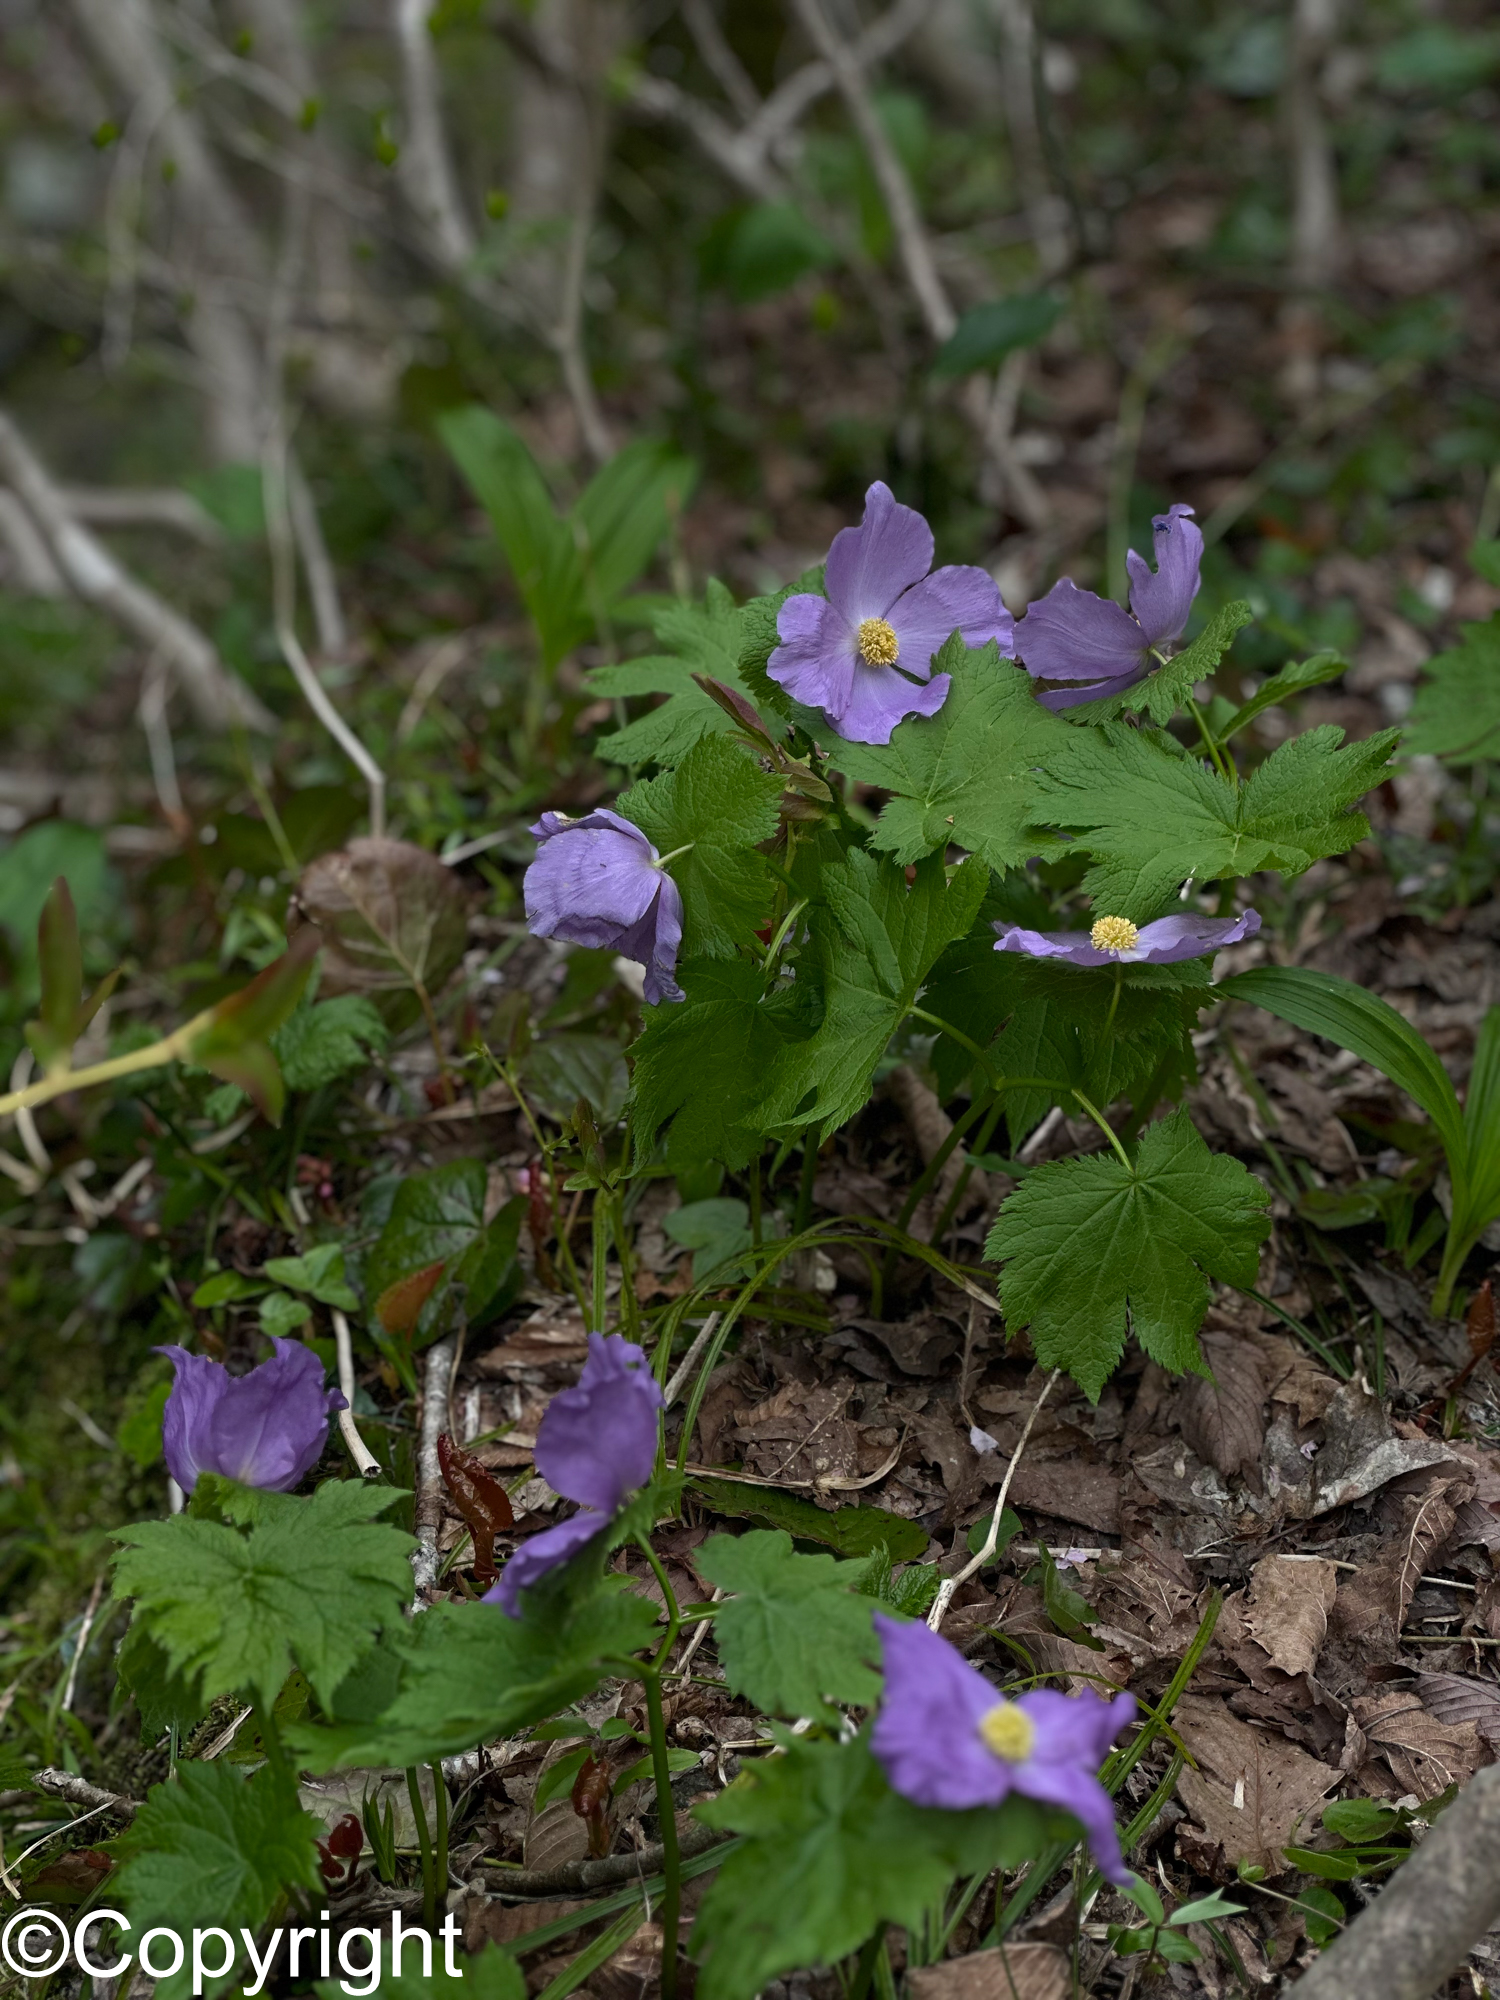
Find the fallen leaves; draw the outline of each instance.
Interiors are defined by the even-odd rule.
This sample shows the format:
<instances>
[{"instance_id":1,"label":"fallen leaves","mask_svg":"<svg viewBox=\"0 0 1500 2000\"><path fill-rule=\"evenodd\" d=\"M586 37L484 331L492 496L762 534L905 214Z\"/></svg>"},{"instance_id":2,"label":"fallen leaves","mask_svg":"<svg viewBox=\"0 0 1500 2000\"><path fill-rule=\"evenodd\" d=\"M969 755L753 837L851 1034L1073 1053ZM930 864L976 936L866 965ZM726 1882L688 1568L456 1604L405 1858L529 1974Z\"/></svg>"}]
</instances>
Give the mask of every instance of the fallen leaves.
<instances>
[{"instance_id":1,"label":"fallen leaves","mask_svg":"<svg viewBox=\"0 0 1500 2000\"><path fill-rule=\"evenodd\" d=\"M1340 1780L1340 1774L1280 1737L1236 1718L1220 1700L1189 1695L1180 1701L1173 1723L1198 1768L1185 1768L1178 1779L1178 1795L1194 1820L1223 1852L1231 1867L1245 1861L1278 1873L1286 1867L1280 1851L1296 1839L1302 1824Z\"/></svg>"}]
</instances>

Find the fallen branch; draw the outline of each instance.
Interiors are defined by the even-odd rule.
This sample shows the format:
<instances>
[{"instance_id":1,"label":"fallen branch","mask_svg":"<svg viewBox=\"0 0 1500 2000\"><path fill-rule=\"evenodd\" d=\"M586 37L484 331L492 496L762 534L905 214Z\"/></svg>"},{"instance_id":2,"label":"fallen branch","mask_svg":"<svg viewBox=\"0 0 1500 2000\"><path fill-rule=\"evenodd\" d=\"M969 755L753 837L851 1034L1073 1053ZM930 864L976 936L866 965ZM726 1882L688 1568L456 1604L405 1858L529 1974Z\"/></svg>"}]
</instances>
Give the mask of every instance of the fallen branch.
<instances>
[{"instance_id":1,"label":"fallen branch","mask_svg":"<svg viewBox=\"0 0 1500 2000\"><path fill-rule=\"evenodd\" d=\"M493 1885L500 1894L521 1897L542 1897L616 1885L661 1871L665 1851L659 1842L629 1854L569 1863L552 1870L530 1871L483 1859L479 1866L497 1871L499 1878ZM691 1821L679 1834L679 1850L683 1860L705 1853L725 1839L716 1830Z\"/></svg>"},{"instance_id":2,"label":"fallen branch","mask_svg":"<svg viewBox=\"0 0 1500 2000\"><path fill-rule=\"evenodd\" d=\"M33 1773L32 1783L38 1791L93 1811L110 1810L126 1818L133 1818L140 1809L141 1801L97 1786L76 1775L55 1767L45 1767Z\"/></svg>"},{"instance_id":3,"label":"fallen branch","mask_svg":"<svg viewBox=\"0 0 1500 2000\"><path fill-rule=\"evenodd\" d=\"M79 597L98 608L156 653L174 671L203 724L221 728L236 723L270 732L276 728L273 719L251 692L224 664L209 638L126 571L70 510L65 498L10 417L0 411L0 475L20 499L62 576Z\"/></svg>"},{"instance_id":4,"label":"fallen branch","mask_svg":"<svg viewBox=\"0 0 1500 2000\"><path fill-rule=\"evenodd\" d=\"M1427 2000L1462 1966L1470 1949L1500 1916L1500 1767L1492 1766L1478 1772L1380 1894L1288 1991L1304 2000Z\"/></svg>"},{"instance_id":5,"label":"fallen branch","mask_svg":"<svg viewBox=\"0 0 1500 2000\"><path fill-rule=\"evenodd\" d=\"M415 1592L413 1610L426 1609L426 1594L435 1586L439 1563L438 1541L443 1515L444 1488L438 1454L438 1436L449 1428L448 1404L457 1349L451 1336L437 1341L427 1350L423 1381L414 1518L414 1529L420 1545L412 1557Z\"/></svg>"}]
</instances>

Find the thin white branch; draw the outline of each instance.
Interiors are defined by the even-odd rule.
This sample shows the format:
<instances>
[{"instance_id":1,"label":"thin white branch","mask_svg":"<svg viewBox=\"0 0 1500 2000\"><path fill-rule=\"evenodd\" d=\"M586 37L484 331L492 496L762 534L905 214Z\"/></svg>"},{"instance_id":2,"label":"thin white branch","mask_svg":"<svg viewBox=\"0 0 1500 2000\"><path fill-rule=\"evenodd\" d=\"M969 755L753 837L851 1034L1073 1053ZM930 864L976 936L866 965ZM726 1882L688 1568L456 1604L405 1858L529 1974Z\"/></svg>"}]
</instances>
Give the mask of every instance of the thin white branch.
<instances>
[{"instance_id":1,"label":"thin white branch","mask_svg":"<svg viewBox=\"0 0 1500 2000\"><path fill-rule=\"evenodd\" d=\"M184 834L190 831L179 782L168 712L170 677L159 654L152 654L143 676L137 711L146 737L154 784L163 814L175 831Z\"/></svg>"},{"instance_id":2,"label":"thin white branch","mask_svg":"<svg viewBox=\"0 0 1500 2000\"><path fill-rule=\"evenodd\" d=\"M224 665L210 639L130 574L70 511L63 496L10 417L0 410L0 475L21 499L63 577L78 596L106 614L161 657L173 671L203 723L216 728L238 724L272 731L275 723L250 690Z\"/></svg>"},{"instance_id":3,"label":"thin white branch","mask_svg":"<svg viewBox=\"0 0 1500 2000\"><path fill-rule=\"evenodd\" d=\"M981 1548L959 1572L943 1581L926 1621L932 1631L939 1631L958 1588L990 1559L996 1549L1005 1505L1014 1475L1039 1414L1061 1371L1055 1368L1047 1379L1027 1419L999 1489L986 1539Z\"/></svg>"},{"instance_id":4,"label":"thin white branch","mask_svg":"<svg viewBox=\"0 0 1500 2000\"><path fill-rule=\"evenodd\" d=\"M347 651L348 635L337 580L310 488L294 454L287 455L287 498L290 521L311 601L320 650L330 657L340 657Z\"/></svg>"},{"instance_id":5,"label":"thin white branch","mask_svg":"<svg viewBox=\"0 0 1500 2000\"><path fill-rule=\"evenodd\" d=\"M12 567L8 579L13 588L36 596L59 597L67 595L67 586L48 549L47 544L17 496L7 489L0 488L0 541L6 545Z\"/></svg>"},{"instance_id":6,"label":"thin white branch","mask_svg":"<svg viewBox=\"0 0 1500 2000\"><path fill-rule=\"evenodd\" d=\"M393 0L393 23L401 64L405 132L397 164L405 194L419 218L434 234L443 262L454 272L473 259L475 236L462 208L450 162L442 118L439 82L429 22L435 0Z\"/></svg>"},{"instance_id":7,"label":"thin white branch","mask_svg":"<svg viewBox=\"0 0 1500 2000\"><path fill-rule=\"evenodd\" d=\"M1037 35L1030 0L988 0L1000 30L1006 123L1016 178L1043 276L1052 277L1068 263L1070 248L1066 205L1052 192L1046 170L1036 105Z\"/></svg>"},{"instance_id":8,"label":"thin white branch","mask_svg":"<svg viewBox=\"0 0 1500 2000\"><path fill-rule=\"evenodd\" d=\"M762 100L752 80L727 39L709 0L682 0L681 10L700 55L741 119L748 122L761 107Z\"/></svg>"},{"instance_id":9,"label":"thin white branch","mask_svg":"<svg viewBox=\"0 0 1500 2000\"><path fill-rule=\"evenodd\" d=\"M105 527L157 527L167 529L209 546L220 546L225 538L221 527L193 495L180 489L116 488L68 485L59 490L64 504L78 522Z\"/></svg>"},{"instance_id":10,"label":"thin white branch","mask_svg":"<svg viewBox=\"0 0 1500 2000\"><path fill-rule=\"evenodd\" d=\"M949 338L957 324L957 315L938 272L911 183L870 95L864 65L855 49L840 36L827 17L820 0L793 0L795 13L833 71L836 82L863 145L887 209L902 265L932 339L940 345Z\"/></svg>"},{"instance_id":11,"label":"thin white branch","mask_svg":"<svg viewBox=\"0 0 1500 2000\"><path fill-rule=\"evenodd\" d=\"M346 1407L338 1412L338 1424L342 1438L358 1471L366 1479L378 1477L381 1469L378 1461L365 1445L354 1422L353 1409L357 1388L351 1332L347 1318L341 1310L333 1309L332 1316L335 1338L339 1385Z\"/></svg>"},{"instance_id":12,"label":"thin white branch","mask_svg":"<svg viewBox=\"0 0 1500 2000\"><path fill-rule=\"evenodd\" d=\"M415 1592L413 1610L426 1609L426 1594L436 1583L439 1560L438 1541L443 1512L443 1483L437 1449L438 1438L448 1427L448 1408L452 1375L456 1361L456 1344L451 1336L436 1341L426 1352L421 1407L414 1526L419 1545L412 1557Z\"/></svg>"}]
</instances>

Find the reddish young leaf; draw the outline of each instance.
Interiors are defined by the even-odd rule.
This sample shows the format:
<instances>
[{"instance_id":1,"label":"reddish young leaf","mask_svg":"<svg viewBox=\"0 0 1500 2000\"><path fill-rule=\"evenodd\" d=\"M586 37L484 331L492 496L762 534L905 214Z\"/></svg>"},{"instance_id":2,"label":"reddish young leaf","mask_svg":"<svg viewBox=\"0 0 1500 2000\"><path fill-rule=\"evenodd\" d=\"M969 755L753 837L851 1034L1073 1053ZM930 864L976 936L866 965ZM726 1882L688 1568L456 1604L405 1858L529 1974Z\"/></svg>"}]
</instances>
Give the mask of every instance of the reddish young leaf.
<instances>
[{"instance_id":1,"label":"reddish young leaf","mask_svg":"<svg viewBox=\"0 0 1500 2000\"><path fill-rule=\"evenodd\" d=\"M476 1582L492 1583L498 1574L493 1551L495 1533L514 1526L514 1513L505 1488L490 1475L475 1455L454 1444L445 1432L438 1437L437 1451L442 1475L456 1507L470 1529L474 1548L473 1572Z\"/></svg>"},{"instance_id":2,"label":"reddish young leaf","mask_svg":"<svg viewBox=\"0 0 1500 2000\"><path fill-rule=\"evenodd\" d=\"M375 1306L376 1317L386 1332L392 1334L411 1335L423 1308L435 1290L446 1268L447 1259L440 1259L397 1280L380 1293Z\"/></svg>"},{"instance_id":3,"label":"reddish young leaf","mask_svg":"<svg viewBox=\"0 0 1500 2000\"><path fill-rule=\"evenodd\" d=\"M608 1854L613 1833L608 1822L608 1808L611 1786L609 1768L590 1753L578 1771L571 1790L571 1800L575 1813L587 1823L590 1855L598 1859Z\"/></svg>"}]
</instances>

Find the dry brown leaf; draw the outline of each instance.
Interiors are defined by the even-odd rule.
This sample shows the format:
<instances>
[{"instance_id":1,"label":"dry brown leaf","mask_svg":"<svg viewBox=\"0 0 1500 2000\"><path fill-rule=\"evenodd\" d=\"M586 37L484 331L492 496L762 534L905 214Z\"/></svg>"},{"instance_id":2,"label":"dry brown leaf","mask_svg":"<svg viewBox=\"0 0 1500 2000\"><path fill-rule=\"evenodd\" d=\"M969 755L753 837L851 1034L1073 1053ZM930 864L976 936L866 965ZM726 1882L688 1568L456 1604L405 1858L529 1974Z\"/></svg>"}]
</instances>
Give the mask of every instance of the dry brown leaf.
<instances>
[{"instance_id":1,"label":"dry brown leaf","mask_svg":"<svg viewBox=\"0 0 1500 2000\"><path fill-rule=\"evenodd\" d=\"M1009 1498L1013 1506L1047 1514L1071 1524L1110 1534L1119 1532L1119 1476L1104 1466L1075 1460L1035 1460L1023 1455L1013 1478Z\"/></svg>"},{"instance_id":2,"label":"dry brown leaf","mask_svg":"<svg viewBox=\"0 0 1500 2000\"><path fill-rule=\"evenodd\" d=\"M370 996L396 1022L418 1014L417 988L435 996L459 964L467 942L467 898L455 872L425 850L406 842L381 838L357 838L344 849L318 857L304 872L292 907L296 917L317 927L323 942L321 991L325 994L359 993Z\"/></svg>"},{"instance_id":3,"label":"dry brown leaf","mask_svg":"<svg viewBox=\"0 0 1500 2000\"><path fill-rule=\"evenodd\" d=\"M1286 1867L1280 1850L1296 1839L1302 1823L1340 1780L1340 1774L1278 1736L1239 1720L1218 1699L1186 1696L1179 1704L1173 1722L1199 1768L1184 1770L1178 1780L1178 1795L1193 1818L1224 1851L1231 1865L1245 1860L1278 1873Z\"/></svg>"},{"instance_id":4,"label":"dry brown leaf","mask_svg":"<svg viewBox=\"0 0 1500 2000\"><path fill-rule=\"evenodd\" d=\"M1183 1437L1198 1457L1225 1475L1243 1474L1259 1463L1265 1428L1266 1373L1262 1356L1253 1344L1231 1333L1209 1332L1201 1338L1204 1355L1212 1372L1212 1379L1194 1375L1185 1379L1177 1399L1177 1421Z\"/></svg>"},{"instance_id":5,"label":"dry brown leaf","mask_svg":"<svg viewBox=\"0 0 1500 2000\"><path fill-rule=\"evenodd\" d=\"M1240 1609L1243 1629L1274 1665L1290 1675L1314 1672L1337 1594L1338 1572L1334 1564L1320 1559L1306 1560L1283 1556L1267 1556L1254 1565L1248 1597Z\"/></svg>"},{"instance_id":6,"label":"dry brown leaf","mask_svg":"<svg viewBox=\"0 0 1500 2000\"><path fill-rule=\"evenodd\" d=\"M1424 1708L1440 1722L1452 1724L1473 1723L1490 1744L1500 1743L1500 1685L1448 1673L1422 1673L1417 1676L1417 1691Z\"/></svg>"},{"instance_id":7,"label":"dry brown leaf","mask_svg":"<svg viewBox=\"0 0 1500 2000\"><path fill-rule=\"evenodd\" d=\"M1466 1782L1480 1766L1493 1760L1474 1720L1441 1722L1412 1691L1388 1689L1353 1701L1350 1707L1368 1742L1370 1752L1384 1759L1403 1792L1414 1793L1423 1800L1435 1798L1451 1784Z\"/></svg>"},{"instance_id":8,"label":"dry brown leaf","mask_svg":"<svg viewBox=\"0 0 1500 2000\"><path fill-rule=\"evenodd\" d=\"M1057 1946L1031 1941L981 1951L937 1965L911 1970L906 1983L911 2000L1067 2000L1071 1990L1071 1966L1068 1954Z\"/></svg>"},{"instance_id":9,"label":"dry brown leaf","mask_svg":"<svg viewBox=\"0 0 1500 2000\"><path fill-rule=\"evenodd\" d=\"M1399 1646L1402 1627L1414 1591L1435 1550L1450 1538L1458 1505L1472 1490L1467 1472L1460 1469L1458 1476L1429 1484L1426 1491L1403 1495L1400 1530L1369 1565L1340 1583L1328 1630L1349 1655L1369 1665L1392 1661Z\"/></svg>"}]
</instances>

